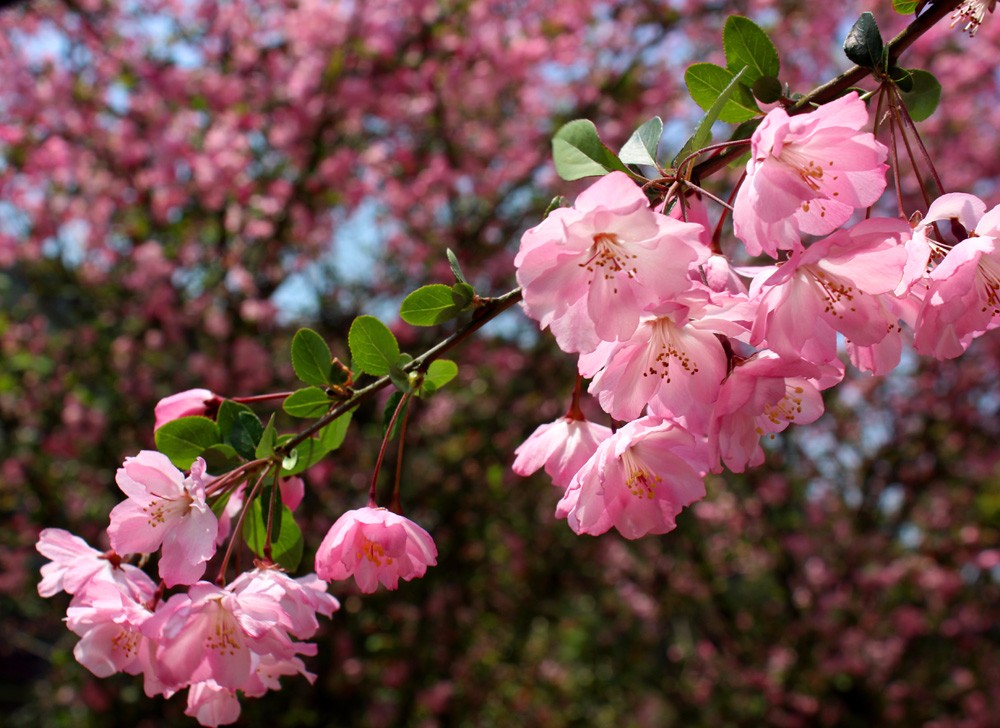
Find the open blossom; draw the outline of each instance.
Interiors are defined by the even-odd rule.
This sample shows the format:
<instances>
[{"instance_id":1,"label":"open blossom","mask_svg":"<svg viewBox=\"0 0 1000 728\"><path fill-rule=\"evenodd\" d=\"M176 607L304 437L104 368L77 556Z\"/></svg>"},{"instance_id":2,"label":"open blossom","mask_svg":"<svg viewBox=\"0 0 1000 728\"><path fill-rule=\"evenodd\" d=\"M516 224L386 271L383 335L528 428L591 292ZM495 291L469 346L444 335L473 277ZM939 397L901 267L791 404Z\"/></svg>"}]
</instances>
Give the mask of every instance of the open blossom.
<instances>
[{"instance_id":1,"label":"open blossom","mask_svg":"<svg viewBox=\"0 0 1000 728\"><path fill-rule=\"evenodd\" d=\"M252 571L244 572L228 586L235 593L239 594L248 589L267 591L279 604L281 608L280 615L283 627L298 638L307 639L313 636L319 628L316 613L329 617L341 607L338 600L327 592L327 583L317 578L314 573L295 579L275 568L258 568Z\"/></svg>"},{"instance_id":2,"label":"open blossom","mask_svg":"<svg viewBox=\"0 0 1000 728\"><path fill-rule=\"evenodd\" d=\"M188 692L185 715L195 718L200 725L212 728L222 725L228 725L236 722L239 718L241 711L241 707L235 690L224 688L213 680L206 680L191 685Z\"/></svg>"},{"instance_id":3,"label":"open blossom","mask_svg":"<svg viewBox=\"0 0 1000 728\"><path fill-rule=\"evenodd\" d=\"M914 324L914 346L919 353L941 359L953 358L961 355L975 338L1000 325L1000 206L984 213L985 206L977 197L954 193L941 197L932 204L926 217L914 233L914 237L927 246L917 251L917 262L927 264L931 259L939 261L923 280L910 287L910 294L920 301ZM955 220L968 232L965 238L951 248L933 239L933 223L943 224L947 220Z\"/></svg>"},{"instance_id":4,"label":"open blossom","mask_svg":"<svg viewBox=\"0 0 1000 728\"><path fill-rule=\"evenodd\" d=\"M985 18L987 11L992 13L995 8L997 0L964 0L956 9L952 15L952 19L951 28L964 20L966 23L963 30L969 33L970 38L974 36Z\"/></svg>"},{"instance_id":5,"label":"open blossom","mask_svg":"<svg viewBox=\"0 0 1000 728\"><path fill-rule=\"evenodd\" d=\"M154 409L155 419L154 430L171 421L188 416L205 415L212 403L219 400L219 397L209 390L198 388L180 392L162 399L157 404Z\"/></svg>"},{"instance_id":6,"label":"open blossom","mask_svg":"<svg viewBox=\"0 0 1000 728\"><path fill-rule=\"evenodd\" d=\"M113 508L108 533L113 548L119 553L153 553L163 545L158 571L168 586L194 583L204 574L206 563L214 554L218 521L206 502L204 488L206 479L204 461L199 457L192 466L190 475L186 477L161 452L141 451L138 456L127 458L116 474L116 482L129 499Z\"/></svg>"},{"instance_id":7,"label":"open blossom","mask_svg":"<svg viewBox=\"0 0 1000 728\"><path fill-rule=\"evenodd\" d=\"M702 226L677 220L652 211L642 190L624 173L614 172L600 179L578 197L573 208L556 209L541 224L525 232L515 261L518 283L522 286L524 310L544 328L550 327L560 347L566 352L589 352L601 341L627 338L635 331L642 309L683 292L690 286L689 270L707 258L709 250L698 241Z\"/></svg>"},{"instance_id":8,"label":"open blossom","mask_svg":"<svg viewBox=\"0 0 1000 728\"><path fill-rule=\"evenodd\" d=\"M734 202L734 231L752 255L764 253L776 257L777 249L800 250L802 234L824 235L835 230L848 220L855 209L871 206L884 192L887 149L871 133L859 131L868 121L867 108L855 92L806 113L791 117L781 108L770 111L751 138L751 157L747 164L747 174Z\"/></svg>"},{"instance_id":9,"label":"open blossom","mask_svg":"<svg viewBox=\"0 0 1000 728\"><path fill-rule=\"evenodd\" d=\"M706 446L677 423L645 416L627 424L602 443L594 455L574 478L556 510L556 517L565 517L573 531L579 534L599 535L614 527L626 538L635 539L648 534L663 534L675 528L675 520L682 508L704 497L705 491L702 474L706 469Z\"/></svg>"},{"instance_id":10,"label":"open blossom","mask_svg":"<svg viewBox=\"0 0 1000 728\"><path fill-rule=\"evenodd\" d=\"M546 472L552 479L553 485L566 489L574 476L597 449L598 445L611 435L610 428L577 417L564 416L554 422L541 425L515 451L516 457L511 468L519 475L528 476L544 466Z\"/></svg>"},{"instance_id":11,"label":"open blossom","mask_svg":"<svg viewBox=\"0 0 1000 728\"><path fill-rule=\"evenodd\" d=\"M389 589L396 589L400 578L407 581L425 574L427 566L436 564L437 550L431 537L423 528L408 519L385 509L370 506L346 512L334 523L318 548L315 560L316 574L322 580L341 580L353 576L362 592L373 593L380 582Z\"/></svg>"},{"instance_id":12,"label":"open blossom","mask_svg":"<svg viewBox=\"0 0 1000 728\"><path fill-rule=\"evenodd\" d=\"M42 580L38 586L38 594L43 597L50 597L62 590L73 595L92 581L113 582L125 587L134 595L142 595L147 599L152 596L155 586L141 569L125 563L114 553L103 553L91 547L81 538L61 529L49 528L41 532L36 547L37 551L52 561L41 567Z\"/></svg>"},{"instance_id":13,"label":"open blossom","mask_svg":"<svg viewBox=\"0 0 1000 728\"><path fill-rule=\"evenodd\" d=\"M781 432L793 423L803 424L813 422L824 412L821 390L832 386L841 380L844 370L842 364L822 367L800 359L784 359L770 351L762 351L734 367L721 389L712 413L709 435L710 460L713 472L720 472L723 462L732 472L743 472L747 466L758 466L765 460L759 438Z\"/></svg>"},{"instance_id":14,"label":"open blossom","mask_svg":"<svg viewBox=\"0 0 1000 728\"><path fill-rule=\"evenodd\" d=\"M588 392L597 397L602 407L616 419L628 420L636 418L648 403L652 411L663 416L684 417L697 415L696 410L711 407L727 370L727 356L717 334L736 336L746 335L752 311L745 297L699 289L693 289L677 301L661 304L643 317L635 333L627 340L601 343L595 351L580 357L579 367L581 375L593 378Z\"/></svg>"},{"instance_id":15,"label":"open blossom","mask_svg":"<svg viewBox=\"0 0 1000 728\"><path fill-rule=\"evenodd\" d=\"M793 358L799 356L815 363L826 363L836 359L837 331L857 346L868 347L882 342L887 336L899 336L898 314L881 297L890 299L902 276L907 257L904 241L909 237L910 229L906 223L893 219L870 219L862 222L848 230L840 230L802 251L796 251L773 272L767 271L754 278L750 294L760 302L750 343L765 346L782 355Z\"/></svg>"}]
</instances>

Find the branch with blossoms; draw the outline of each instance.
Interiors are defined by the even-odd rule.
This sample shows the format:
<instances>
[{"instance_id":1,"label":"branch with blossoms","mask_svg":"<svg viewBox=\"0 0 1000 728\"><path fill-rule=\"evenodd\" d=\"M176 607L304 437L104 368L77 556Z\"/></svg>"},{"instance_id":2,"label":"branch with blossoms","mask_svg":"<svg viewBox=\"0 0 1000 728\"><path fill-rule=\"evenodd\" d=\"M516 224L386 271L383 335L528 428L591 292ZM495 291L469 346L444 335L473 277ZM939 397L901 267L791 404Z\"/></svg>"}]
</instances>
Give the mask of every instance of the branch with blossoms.
<instances>
[{"instance_id":1,"label":"branch with blossoms","mask_svg":"<svg viewBox=\"0 0 1000 728\"><path fill-rule=\"evenodd\" d=\"M229 724L240 714L238 693L254 698L279 687L280 675L314 677L300 657L313 654L319 615L329 616L339 607L326 582L353 578L364 594L422 576L438 557L432 536L400 512L399 474L387 509L377 487L384 455L394 438L403 445L410 410L454 379L459 366L441 357L516 303L579 362L567 415L541 427L517 449L513 470L525 476L543 468L564 494L555 511L578 534L598 535L614 529L628 539L671 531L683 509L704 497L707 473L741 472L764 462L763 440L823 415L822 392L843 380L842 345L853 368L882 376L897 367L906 340L922 355L951 359L1000 322L1000 211L965 193L946 193L915 126L932 112L941 88L928 72L897 66L900 51L947 14L974 33L986 3L933 3L895 40L883 43L873 16L864 13L850 32L844 50L857 67L803 97L781 85L779 53L764 31L747 18L729 18L723 36L727 67L697 63L684 74L692 96L707 113L688 142L665 165L658 152L664 124L657 117L642 125L617 154L603 145L592 123L576 119L555 133L555 167L566 180L600 177L568 207L559 207L523 235L515 261L518 288L495 298L477 294L452 255L453 284L426 285L403 299L400 317L413 326L435 326L468 316L453 334L416 358L402 352L390 328L373 316L355 318L347 336L351 364L338 360L318 333L302 328L291 341L291 364L303 387L293 391L229 399L200 388L164 399L156 410L156 449L126 459L115 478L127 498L110 513L109 552L99 552L65 530L43 530L37 548L47 559L39 594L73 594L66 625L80 637L74 656L96 675L142 674L147 696L188 692L188 713L204 725ZM295 516L306 487L299 475L340 448L358 406L391 386L383 434L366 504L337 518L316 551L315 572L294 579L306 547ZM927 209L906 211L899 195L897 218L876 214L890 165L897 194L904 152L916 173ZM744 173L729 194L704 188L705 180L748 153ZM592 404L607 414L608 426L587 420L583 405L585 379ZM283 414L263 421L251 406L279 400ZM728 141L711 139L716 122L740 124ZM878 89L863 94L848 88L869 75ZM252 553L254 568L244 572L235 566L238 552ZM284 416L310 421L302 428L279 432ZM143 570L152 554L158 582ZM875 100L873 131L867 101ZM888 128L888 146L875 136Z\"/></svg>"}]
</instances>

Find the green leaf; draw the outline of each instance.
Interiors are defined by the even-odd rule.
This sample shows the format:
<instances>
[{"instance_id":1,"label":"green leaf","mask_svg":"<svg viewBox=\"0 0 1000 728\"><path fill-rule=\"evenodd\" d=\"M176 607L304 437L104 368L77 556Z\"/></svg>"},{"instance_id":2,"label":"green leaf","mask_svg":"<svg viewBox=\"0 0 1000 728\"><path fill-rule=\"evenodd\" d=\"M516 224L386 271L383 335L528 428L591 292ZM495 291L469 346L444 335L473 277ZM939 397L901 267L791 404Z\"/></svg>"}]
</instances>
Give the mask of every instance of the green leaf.
<instances>
[{"instance_id":1,"label":"green leaf","mask_svg":"<svg viewBox=\"0 0 1000 728\"><path fill-rule=\"evenodd\" d=\"M353 365L359 371L377 376L387 375L391 367L397 363L400 353L397 341L391 331L375 317L365 315L355 319L349 331L348 339Z\"/></svg>"},{"instance_id":2,"label":"green leaf","mask_svg":"<svg viewBox=\"0 0 1000 728\"><path fill-rule=\"evenodd\" d=\"M623 163L657 167L657 151L663 128L663 123L661 117L657 116L647 121L634 131L628 140L621 149L618 156Z\"/></svg>"},{"instance_id":3,"label":"green leaf","mask_svg":"<svg viewBox=\"0 0 1000 728\"><path fill-rule=\"evenodd\" d=\"M907 15L914 14L919 3L917 0L893 0L892 4L895 11L900 14Z\"/></svg>"},{"instance_id":4,"label":"green leaf","mask_svg":"<svg viewBox=\"0 0 1000 728\"><path fill-rule=\"evenodd\" d=\"M404 392L410 391L411 385L408 373L403 371L400 365L395 365L389 369L389 376L392 383L399 391Z\"/></svg>"},{"instance_id":5,"label":"green leaf","mask_svg":"<svg viewBox=\"0 0 1000 728\"><path fill-rule=\"evenodd\" d=\"M293 368L298 378L307 384L322 386L330 383L330 372L332 357L329 347L318 333L308 328L303 328L298 330L293 338L291 348L291 356Z\"/></svg>"},{"instance_id":6,"label":"green leaf","mask_svg":"<svg viewBox=\"0 0 1000 728\"><path fill-rule=\"evenodd\" d=\"M405 322L415 326L430 326L438 324L453 318L461 313L462 306L456 305L452 287L441 284L431 284L419 288L408 295L401 304L400 313L401 317ZM469 284L456 284L467 286Z\"/></svg>"},{"instance_id":7,"label":"green leaf","mask_svg":"<svg viewBox=\"0 0 1000 728\"><path fill-rule=\"evenodd\" d=\"M297 449L293 449L291 453L285 456L282 460L281 467L283 471L294 469L298 461L299 453Z\"/></svg>"},{"instance_id":8,"label":"green leaf","mask_svg":"<svg viewBox=\"0 0 1000 728\"><path fill-rule=\"evenodd\" d=\"M393 416L403 396L402 392L397 391L389 398L383 411L383 436L385 436ZM411 400L407 400L403 407L392 428L392 430L388 435L389 440L395 439L399 432L406 415L407 407L408 409Z\"/></svg>"},{"instance_id":9,"label":"green leaf","mask_svg":"<svg viewBox=\"0 0 1000 728\"><path fill-rule=\"evenodd\" d=\"M444 386L458 375L458 365L453 361L445 359L439 359L432 362L429 366L420 389L421 396L428 395Z\"/></svg>"},{"instance_id":10,"label":"green leaf","mask_svg":"<svg viewBox=\"0 0 1000 728\"><path fill-rule=\"evenodd\" d=\"M459 282L451 287L452 297L454 304L464 311L467 308L474 302L476 294L474 289L469 283Z\"/></svg>"},{"instance_id":11,"label":"green leaf","mask_svg":"<svg viewBox=\"0 0 1000 728\"><path fill-rule=\"evenodd\" d=\"M767 104L776 102L782 97L782 85L778 78L771 76L762 76L755 81L751 86L751 90L754 96L761 102Z\"/></svg>"},{"instance_id":12,"label":"green leaf","mask_svg":"<svg viewBox=\"0 0 1000 728\"><path fill-rule=\"evenodd\" d=\"M299 444L293 451L296 460L293 464L287 461L294 456L290 453L282 464L281 476L289 476L303 472L318 462L330 452L340 447L344 440L351 420L352 411L342 415L326 426L315 436ZM293 435L282 435L277 442L277 446L281 446L292 439Z\"/></svg>"},{"instance_id":13,"label":"green leaf","mask_svg":"<svg viewBox=\"0 0 1000 728\"><path fill-rule=\"evenodd\" d=\"M206 464L206 470L213 475L221 475L234 469L243 463L243 459L231 445L225 444L217 444L205 449L201 454Z\"/></svg>"},{"instance_id":14,"label":"green leaf","mask_svg":"<svg viewBox=\"0 0 1000 728\"><path fill-rule=\"evenodd\" d=\"M189 416L170 421L156 430L154 436L157 449L168 457L175 466L181 469L188 469L197 457L206 449L221 442L218 426L210 419L200 416Z\"/></svg>"},{"instance_id":15,"label":"green leaf","mask_svg":"<svg viewBox=\"0 0 1000 728\"><path fill-rule=\"evenodd\" d=\"M315 387L307 387L294 392L283 401L282 408L287 414L297 418L315 418L323 416L330 408L331 401L325 390Z\"/></svg>"},{"instance_id":16,"label":"green leaf","mask_svg":"<svg viewBox=\"0 0 1000 728\"><path fill-rule=\"evenodd\" d=\"M844 44L844 52L850 60L859 66L867 68L877 68L882 58L884 44L874 17L871 12L864 12L855 23L849 32Z\"/></svg>"},{"instance_id":17,"label":"green leaf","mask_svg":"<svg viewBox=\"0 0 1000 728\"><path fill-rule=\"evenodd\" d=\"M301 560L304 546L302 534L290 509L282 504L277 519L272 529L271 558L286 570L293 571L297 569ZM266 488L260 496L256 498L247 506L250 510L244 519L242 533L249 548L259 557L264 557L265 553L267 510L269 506L269 499L270 488ZM265 494L268 498L265 502Z\"/></svg>"},{"instance_id":18,"label":"green leaf","mask_svg":"<svg viewBox=\"0 0 1000 728\"><path fill-rule=\"evenodd\" d=\"M224 400L220 406L217 417L217 421L222 441L226 443L230 443L231 434L237 418L240 412L244 412L255 416L252 409L246 405L229 400Z\"/></svg>"},{"instance_id":19,"label":"green leaf","mask_svg":"<svg viewBox=\"0 0 1000 728\"><path fill-rule=\"evenodd\" d=\"M578 119L569 122L561 127L556 133L552 141L553 158L557 172L562 179L570 181L590 176L601 176L615 170L628 171L624 164L618 158L600 139L595 126L590 120Z\"/></svg>"},{"instance_id":20,"label":"green leaf","mask_svg":"<svg viewBox=\"0 0 1000 728\"><path fill-rule=\"evenodd\" d=\"M685 72L685 82L692 97L699 106L706 111L711 109L720 96L729 88L735 76L730 70L710 63L697 63L689 67ZM733 87L731 95L724 104L718 116L719 120L729 123L739 123L761 113L750 91L740 83Z\"/></svg>"},{"instance_id":21,"label":"green leaf","mask_svg":"<svg viewBox=\"0 0 1000 728\"><path fill-rule=\"evenodd\" d=\"M457 282L462 283L467 283L467 280L461 268L458 260L453 251L449 247L446 251L446 255L450 265L453 274Z\"/></svg>"},{"instance_id":22,"label":"green leaf","mask_svg":"<svg viewBox=\"0 0 1000 728\"><path fill-rule=\"evenodd\" d=\"M895 66L889 70L890 77L900 91L906 93L913 91L913 76L909 70Z\"/></svg>"},{"instance_id":23,"label":"green leaf","mask_svg":"<svg viewBox=\"0 0 1000 728\"><path fill-rule=\"evenodd\" d=\"M239 411L229 435L228 441L242 457L252 460L255 456L255 451L263 433L264 429L257 415L250 411Z\"/></svg>"},{"instance_id":24,"label":"green leaf","mask_svg":"<svg viewBox=\"0 0 1000 728\"><path fill-rule=\"evenodd\" d=\"M325 427L318 433L317 438L324 448L326 448L326 452L330 452L339 448L344 440L352 418L353 410L342 415Z\"/></svg>"},{"instance_id":25,"label":"green leaf","mask_svg":"<svg viewBox=\"0 0 1000 728\"><path fill-rule=\"evenodd\" d=\"M275 416L273 413L270 419L260 438L255 450L255 454L257 458L268 458L273 454L277 435L274 424Z\"/></svg>"},{"instance_id":26,"label":"green leaf","mask_svg":"<svg viewBox=\"0 0 1000 728\"><path fill-rule=\"evenodd\" d=\"M747 86L751 86L761 77L777 77L780 69L780 61L777 50L767 34L750 19L740 16L730 16L725 23L723 31L723 43L728 69L734 74L746 68L742 81Z\"/></svg>"},{"instance_id":27,"label":"green leaf","mask_svg":"<svg viewBox=\"0 0 1000 728\"><path fill-rule=\"evenodd\" d=\"M692 153L707 146L711 141L711 128L732 96L739 89L744 89L740 82L745 71L742 69L734 75L725 88L719 95L708 110L693 134L674 158L671 164L675 166Z\"/></svg>"},{"instance_id":28,"label":"green leaf","mask_svg":"<svg viewBox=\"0 0 1000 728\"><path fill-rule=\"evenodd\" d=\"M913 121L922 121L930 117L934 112L939 104L941 93L941 85L933 74L925 70L919 69L908 69L912 80L912 87L910 91L900 94Z\"/></svg>"}]
</instances>

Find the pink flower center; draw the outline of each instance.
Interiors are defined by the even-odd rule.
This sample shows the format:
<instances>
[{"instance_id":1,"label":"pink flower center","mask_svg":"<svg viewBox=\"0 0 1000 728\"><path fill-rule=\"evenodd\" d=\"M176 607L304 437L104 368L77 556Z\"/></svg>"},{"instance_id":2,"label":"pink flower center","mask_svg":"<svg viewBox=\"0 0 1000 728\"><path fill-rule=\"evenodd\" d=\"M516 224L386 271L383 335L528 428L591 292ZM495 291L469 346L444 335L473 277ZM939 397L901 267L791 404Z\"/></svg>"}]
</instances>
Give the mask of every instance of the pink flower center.
<instances>
[{"instance_id":1,"label":"pink flower center","mask_svg":"<svg viewBox=\"0 0 1000 728\"><path fill-rule=\"evenodd\" d=\"M147 516L147 520L150 527L155 528L183 517L190 509L193 500L187 492L178 499L169 499L153 494L157 499L142 509Z\"/></svg>"},{"instance_id":2,"label":"pink flower center","mask_svg":"<svg viewBox=\"0 0 1000 728\"><path fill-rule=\"evenodd\" d=\"M626 476L625 484L630 494L639 498L654 499L656 485L663 481L660 477L650 471L646 465L629 448L620 457Z\"/></svg>"},{"instance_id":3,"label":"pink flower center","mask_svg":"<svg viewBox=\"0 0 1000 728\"><path fill-rule=\"evenodd\" d=\"M137 656L139 643L141 634L137 631L132 629L123 629L111 639L112 651L118 651L122 653L126 659L131 660Z\"/></svg>"},{"instance_id":4,"label":"pink flower center","mask_svg":"<svg viewBox=\"0 0 1000 728\"><path fill-rule=\"evenodd\" d=\"M842 309L847 308L851 311L855 311L854 300L861 293L850 282L840 279L812 266L803 266L802 271L810 275L818 285L822 297L825 301L824 313L843 319Z\"/></svg>"},{"instance_id":5,"label":"pink flower center","mask_svg":"<svg viewBox=\"0 0 1000 728\"><path fill-rule=\"evenodd\" d=\"M635 264L631 262L638 256L629 253L616 234L604 232L593 235L593 245L586 251L589 257L583 263L577 264L591 273L596 273L604 276L605 280L612 280L620 273L624 273L629 279L634 279L637 272ZM613 292L618 293L616 287Z\"/></svg>"},{"instance_id":6,"label":"pink flower center","mask_svg":"<svg viewBox=\"0 0 1000 728\"><path fill-rule=\"evenodd\" d=\"M986 313L992 309L991 315L995 317L1000 315L1000 265L993 259L986 256L982 256L977 267L976 280L980 290L980 297L983 302L982 312Z\"/></svg>"},{"instance_id":7,"label":"pink flower center","mask_svg":"<svg viewBox=\"0 0 1000 728\"><path fill-rule=\"evenodd\" d=\"M967 21L963 30L969 33L970 37L974 37L985 17L987 10L992 13L996 4L996 0L966 0L952 13L952 22L950 27L954 28L957 24L963 20Z\"/></svg>"},{"instance_id":8,"label":"pink flower center","mask_svg":"<svg viewBox=\"0 0 1000 728\"><path fill-rule=\"evenodd\" d=\"M698 363L690 358L679 339L676 325L670 318L662 317L651 323L651 335L648 346L647 365L647 371L643 372L643 377L659 375L667 383L671 382L670 369L671 359L675 360L683 371L693 376L699 372Z\"/></svg>"},{"instance_id":9,"label":"pink flower center","mask_svg":"<svg viewBox=\"0 0 1000 728\"><path fill-rule=\"evenodd\" d=\"M774 439L773 431L778 431L788 424L793 423L797 416L802 413L802 395L804 391L803 387L786 383L784 396L777 403L766 405L761 416L773 425L773 429L760 419L756 428L757 435L764 435L766 430L772 433L770 437Z\"/></svg>"},{"instance_id":10,"label":"pink flower center","mask_svg":"<svg viewBox=\"0 0 1000 728\"><path fill-rule=\"evenodd\" d=\"M393 563L393 558L386 555L385 551L382 545L376 542L371 541L362 535L362 544L357 553L358 558L363 557L377 566L390 565Z\"/></svg>"},{"instance_id":11,"label":"pink flower center","mask_svg":"<svg viewBox=\"0 0 1000 728\"><path fill-rule=\"evenodd\" d=\"M218 600L213 600L215 604L215 613L211 616L209 628L206 635L205 644L206 648L217 652L221 655L234 655L244 647L240 631L231 612L224 607Z\"/></svg>"}]
</instances>

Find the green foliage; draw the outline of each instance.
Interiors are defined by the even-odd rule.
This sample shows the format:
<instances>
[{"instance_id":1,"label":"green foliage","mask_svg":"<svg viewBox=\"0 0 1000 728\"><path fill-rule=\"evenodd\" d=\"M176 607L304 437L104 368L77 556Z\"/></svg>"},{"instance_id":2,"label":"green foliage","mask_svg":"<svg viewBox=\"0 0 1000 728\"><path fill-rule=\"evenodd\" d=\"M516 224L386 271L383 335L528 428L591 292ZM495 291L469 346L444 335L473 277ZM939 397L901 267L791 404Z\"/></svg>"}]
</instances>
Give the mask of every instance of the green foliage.
<instances>
[{"instance_id":1,"label":"green foliage","mask_svg":"<svg viewBox=\"0 0 1000 728\"><path fill-rule=\"evenodd\" d=\"M279 493L274 494L278 498L276 518L272 527L271 542L271 558L287 571L295 571L301 561L304 545L302 533L290 509L280 502ZM250 549L259 557L265 557L267 518L272 489L268 487L247 506L249 510L244 519L242 531L243 537Z\"/></svg>"},{"instance_id":2,"label":"green foliage","mask_svg":"<svg viewBox=\"0 0 1000 728\"><path fill-rule=\"evenodd\" d=\"M312 418L321 417L330 409L331 401L325 390L315 387L307 387L294 392L285 399L281 407L287 414L297 418Z\"/></svg>"},{"instance_id":3,"label":"green foliage","mask_svg":"<svg viewBox=\"0 0 1000 728\"><path fill-rule=\"evenodd\" d=\"M591 176L602 176L614 170L629 172L624 164L600 139L595 126L590 120L578 119L569 122L561 127L554 136L552 142L553 158L557 172L562 179L571 181Z\"/></svg>"},{"instance_id":4,"label":"green foliage","mask_svg":"<svg viewBox=\"0 0 1000 728\"><path fill-rule=\"evenodd\" d=\"M752 86L761 78L769 77L777 79L780 69L780 59L776 48L766 33L752 21L742 16L730 16L725 23L723 31L723 45L728 69L735 74L745 69L742 79L745 85Z\"/></svg>"},{"instance_id":5,"label":"green foliage","mask_svg":"<svg viewBox=\"0 0 1000 728\"><path fill-rule=\"evenodd\" d=\"M730 123L739 123L760 114L760 110L748 88L739 83L733 85L734 73L726 68L710 63L695 63L685 71L685 82L692 97L701 108L707 111L711 109L719 98L731 87L730 94L718 115L719 120Z\"/></svg>"},{"instance_id":6,"label":"green foliage","mask_svg":"<svg viewBox=\"0 0 1000 728\"><path fill-rule=\"evenodd\" d=\"M446 251L446 255L453 274L457 283L468 283L463 271L455 254L449 247Z\"/></svg>"},{"instance_id":7,"label":"green foliage","mask_svg":"<svg viewBox=\"0 0 1000 728\"><path fill-rule=\"evenodd\" d=\"M400 357L399 346L393 334L383 323L373 316L363 315L355 319L349 331L348 340L353 364L358 371L378 376L388 375L391 367L397 365Z\"/></svg>"},{"instance_id":8,"label":"green foliage","mask_svg":"<svg viewBox=\"0 0 1000 728\"><path fill-rule=\"evenodd\" d=\"M322 386L331 383L330 374L332 357L329 347L320 335L311 329L303 328L297 331L292 341L291 350L292 365L297 377L307 384Z\"/></svg>"},{"instance_id":9,"label":"green foliage","mask_svg":"<svg viewBox=\"0 0 1000 728\"><path fill-rule=\"evenodd\" d=\"M892 0L893 9L899 14L908 15L914 14L919 3L915 0Z\"/></svg>"},{"instance_id":10,"label":"green foliage","mask_svg":"<svg viewBox=\"0 0 1000 728\"><path fill-rule=\"evenodd\" d=\"M902 98L913 121L922 121L930 117L938 107L942 90L939 82L933 74L925 70L919 69L908 69L911 84L909 92L900 87Z\"/></svg>"},{"instance_id":11,"label":"green foliage","mask_svg":"<svg viewBox=\"0 0 1000 728\"><path fill-rule=\"evenodd\" d=\"M866 68L878 68L882 60L884 44L874 16L869 12L864 12L854 24L848 34L843 47L846 55L853 63Z\"/></svg>"},{"instance_id":12,"label":"green foliage","mask_svg":"<svg viewBox=\"0 0 1000 728\"><path fill-rule=\"evenodd\" d=\"M238 412L229 434L228 441L240 455L247 459L253 459L257 446L261 439L264 429L257 415L248 410Z\"/></svg>"},{"instance_id":13,"label":"green foliage","mask_svg":"<svg viewBox=\"0 0 1000 728\"><path fill-rule=\"evenodd\" d=\"M277 436L274 422L276 417L272 415L263 431L260 437L255 450L255 454L257 458L269 458L274 452Z\"/></svg>"},{"instance_id":14,"label":"green foliage","mask_svg":"<svg viewBox=\"0 0 1000 728\"><path fill-rule=\"evenodd\" d=\"M732 78L707 111L705 116L701 121L693 134L674 158L672 163L675 167L687 156L711 143L711 128L738 89L745 88L740 85L745 69L741 69Z\"/></svg>"},{"instance_id":15,"label":"green foliage","mask_svg":"<svg viewBox=\"0 0 1000 728\"><path fill-rule=\"evenodd\" d=\"M659 116L655 116L644 123L634 131L630 137L622 147L618 156L623 163L657 167L657 151L663 128L663 121Z\"/></svg>"},{"instance_id":16,"label":"green foliage","mask_svg":"<svg viewBox=\"0 0 1000 728\"><path fill-rule=\"evenodd\" d=\"M453 288L442 284L431 284L419 288L408 295L401 304L400 315L405 322L415 326L432 326L454 318L460 314L466 304L458 304ZM464 286L461 290L464 295L465 290L472 288L466 283L458 283L455 287ZM463 295L459 300L465 300Z\"/></svg>"},{"instance_id":17,"label":"green foliage","mask_svg":"<svg viewBox=\"0 0 1000 728\"><path fill-rule=\"evenodd\" d=\"M419 392L420 396L426 396L441 388L457 376L458 372L458 365L453 361L445 359L439 359L432 362L429 366Z\"/></svg>"},{"instance_id":18,"label":"green foliage","mask_svg":"<svg viewBox=\"0 0 1000 728\"><path fill-rule=\"evenodd\" d=\"M220 475L234 469L245 461L231 445L222 443L210 446L201 453L201 457L205 460L207 471L214 475Z\"/></svg>"},{"instance_id":19,"label":"green foliage","mask_svg":"<svg viewBox=\"0 0 1000 728\"><path fill-rule=\"evenodd\" d=\"M238 417L240 413L246 413L256 418L256 416L251 408L241 403L238 403L231 400L224 400L220 406L216 419L220 433L221 438L224 443L232 444L232 433Z\"/></svg>"},{"instance_id":20,"label":"green foliage","mask_svg":"<svg viewBox=\"0 0 1000 728\"><path fill-rule=\"evenodd\" d=\"M156 430L154 438L158 450L167 456L175 466L181 469L188 469L197 457L206 449L221 442L219 429L215 422L203 416L191 416L177 419L167 423Z\"/></svg>"},{"instance_id":21,"label":"green foliage","mask_svg":"<svg viewBox=\"0 0 1000 728\"><path fill-rule=\"evenodd\" d=\"M352 412L347 412L324 427L314 436L307 439L294 448L292 452L283 460L281 474L283 476L295 475L302 472L318 462L329 453L339 448L345 439L352 417ZM277 439L276 447L281 447L292 439L293 435L282 435Z\"/></svg>"}]
</instances>

